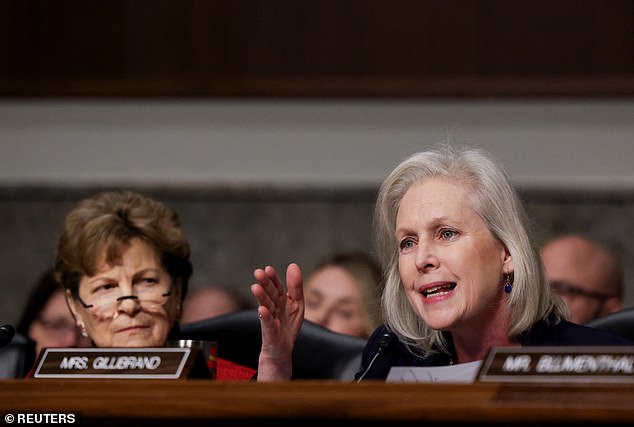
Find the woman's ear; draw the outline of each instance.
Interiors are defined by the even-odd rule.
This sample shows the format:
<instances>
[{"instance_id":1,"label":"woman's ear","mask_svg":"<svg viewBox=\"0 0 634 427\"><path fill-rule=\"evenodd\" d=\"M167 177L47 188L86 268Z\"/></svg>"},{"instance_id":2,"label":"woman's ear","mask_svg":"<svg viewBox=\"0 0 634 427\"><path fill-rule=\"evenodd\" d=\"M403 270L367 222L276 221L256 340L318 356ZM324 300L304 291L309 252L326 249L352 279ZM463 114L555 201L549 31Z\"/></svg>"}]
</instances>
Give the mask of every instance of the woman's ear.
<instances>
[{"instance_id":1,"label":"woman's ear","mask_svg":"<svg viewBox=\"0 0 634 427\"><path fill-rule=\"evenodd\" d=\"M512 256L506 246L504 246L504 257L503 261L502 270L504 274L512 274L514 271L514 265Z\"/></svg>"},{"instance_id":2,"label":"woman's ear","mask_svg":"<svg viewBox=\"0 0 634 427\"><path fill-rule=\"evenodd\" d=\"M77 302L69 289L66 289L66 301L70 311L72 315L75 319L77 326L84 327L84 321L79 310L78 311Z\"/></svg>"}]
</instances>

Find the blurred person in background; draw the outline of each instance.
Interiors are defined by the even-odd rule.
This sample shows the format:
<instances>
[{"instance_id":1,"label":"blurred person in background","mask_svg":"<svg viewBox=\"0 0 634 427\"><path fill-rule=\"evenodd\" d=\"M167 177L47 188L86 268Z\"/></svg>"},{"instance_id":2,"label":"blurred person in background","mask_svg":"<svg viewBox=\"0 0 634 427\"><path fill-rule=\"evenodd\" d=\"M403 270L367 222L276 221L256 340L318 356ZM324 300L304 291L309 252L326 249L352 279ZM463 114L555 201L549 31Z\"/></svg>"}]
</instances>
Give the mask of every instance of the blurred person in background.
<instances>
[{"instance_id":1,"label":"blurred person in background","mask_svg":"<svg viewBox=\"0 0 634 427\"><path fill-rule=\"evenodd\" d=\"M318 324L338 333L367 338L376 327L381 324L380 308L379 304L381 273L380 266L367 254L360 252L334 254L322 259L308 276L305 283L305 319Z\"/></svg>"},{"instance_id":2,"label":"blurred person in background","mask_svg":"<svg viewBox=\"0 0 634 427\"><path fill-rule=\"evenodd\" d=\"M567 235L553 239L541 248L541 256L547 278L552 288L565 302L570 312L571 320L576 323L584 324L596 318L618 311L622 308L622 295L623 289L622 268L614 255L598 244L580 235Z\"/></svg>"},{"instance_id":3,"label":"blurred person in background","mask_svg":"<svg viewBox=\"0 0 634 427\"><path fill-rule=\"evenodd\" d=\"M56 282L52 270L47 270L40 278L28 299L22 312L21 317L16 327L17 332L28 337L36 343L36 356L43 348L52 347L89 347L91 344L89 339L81 335L81 331L76 325L66 301L63 288Z\"/></svg>"},{"instance_id":4,"label":"blurred person in background","mask_svg":"<svg viewBox=\"0 0 634 427\"><path fill-rule=\"evenodd\" d=\"M210 285L196 290L190 293L185 299L183 305L183 312L181 318L181 324L191 323L210 318L215 317L253 308L247 299L233 289L219 286L214 286Z\"/></svg>"}]
</instances>

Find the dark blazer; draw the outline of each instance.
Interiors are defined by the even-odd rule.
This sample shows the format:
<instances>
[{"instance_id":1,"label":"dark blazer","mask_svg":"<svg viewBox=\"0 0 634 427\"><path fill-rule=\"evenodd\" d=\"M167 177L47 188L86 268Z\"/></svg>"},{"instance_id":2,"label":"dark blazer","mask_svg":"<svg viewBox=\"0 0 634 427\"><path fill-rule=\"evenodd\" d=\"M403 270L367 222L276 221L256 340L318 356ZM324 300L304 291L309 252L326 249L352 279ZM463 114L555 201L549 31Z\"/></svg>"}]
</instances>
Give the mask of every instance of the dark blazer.
<instances>
[{"instance_id":1,"label":"dark blazer","mask_svg":"<svg viewBox=\"0 0 634 427\"><path fill-rule=\"evenodd\" d=\"M383 324L372 334L364 350L361 369L354 378L359 378L379 350L381 343L385 348L380 353L363 379L385 379L393 366L413 366L417 367L434 366L445 366L450 364L452 356L439 351L427 357L413 355L397 337ZM634 345L634 342L588 327L563 320L556 324L548 321L540 321L521 337L521 346L595 346ZM445 337L452 353L454 354L451 334L447 333ZM387 335L393 337L388 339L382 338ZM390 342L386 346L386 340Z\"/></svg>"}]
</instances>

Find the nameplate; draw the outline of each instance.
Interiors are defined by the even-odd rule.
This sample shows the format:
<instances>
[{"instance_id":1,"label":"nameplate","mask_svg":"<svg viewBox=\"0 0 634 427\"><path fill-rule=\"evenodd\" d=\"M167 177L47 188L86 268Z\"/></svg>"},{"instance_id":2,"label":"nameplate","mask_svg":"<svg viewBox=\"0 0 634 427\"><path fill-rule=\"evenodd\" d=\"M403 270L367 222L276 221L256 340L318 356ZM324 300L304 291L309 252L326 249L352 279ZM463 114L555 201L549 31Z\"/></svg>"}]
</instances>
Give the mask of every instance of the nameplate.
<instances>
[{"instance_id":1,"label":"nameplate","mask_svg":"<svg viewBox=\"0 0 634 427\"><path fill-rule=\"evenodd\" d=\"M46 348L42 352L32 376L34 378L73 378L162 379L177 379L186 377L197 350L188 348Z\"/></svg>"},{"instance_id":2,"label":"nameplate","mask_svg":"<svg viewBox=\"0 0 634 427\"><path fill-rule=\"evenodd\" d=\"M634 383L634 346L618 347L601 347L587 346L581 347L564 347L532 347L510 348L499 347L491 349L484 361L478 375L479 381L492 382L557 382L561 383L572 382Z\"/></svg>"}]
</instances>

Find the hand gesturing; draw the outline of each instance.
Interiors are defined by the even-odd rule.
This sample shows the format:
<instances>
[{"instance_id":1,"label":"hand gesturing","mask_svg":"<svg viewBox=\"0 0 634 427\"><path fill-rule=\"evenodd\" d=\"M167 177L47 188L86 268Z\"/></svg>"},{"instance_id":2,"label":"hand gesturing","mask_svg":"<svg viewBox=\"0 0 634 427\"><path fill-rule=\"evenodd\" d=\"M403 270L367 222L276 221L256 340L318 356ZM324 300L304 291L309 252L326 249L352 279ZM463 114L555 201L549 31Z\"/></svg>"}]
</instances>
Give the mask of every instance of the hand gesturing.
<instances>
[{"instance_id":1,"label":"hand gesturing","mask_svg":"<svg viewBox=\"0 0 634 427\"><path fill-rule=\"evenodd\" d=\"M299 266L293 263L288 266L286 273L287 292L273 267L268 266L263 269L255 270L254 275L256 282L250 287L259 304L258 313L260 319L262 335L262 346L259 360L258 375L258 381L286 380L291 378L292 372L292 353L295 341L302 324L304 315L304 301L302 283L302 276Z\"/></svg>"}]
</instances>

